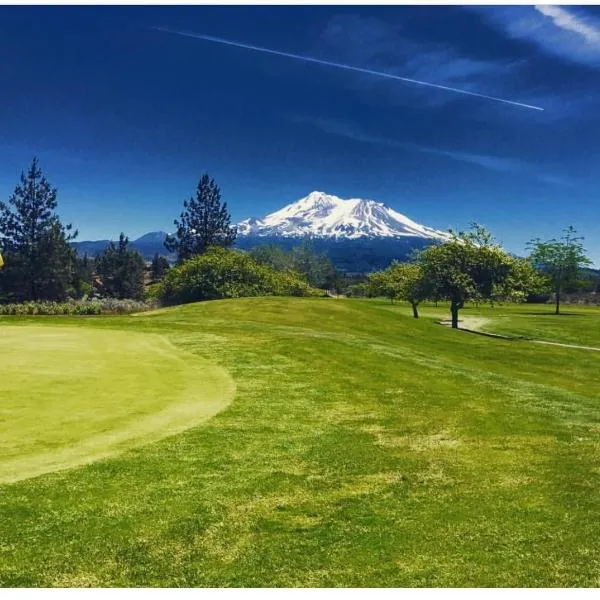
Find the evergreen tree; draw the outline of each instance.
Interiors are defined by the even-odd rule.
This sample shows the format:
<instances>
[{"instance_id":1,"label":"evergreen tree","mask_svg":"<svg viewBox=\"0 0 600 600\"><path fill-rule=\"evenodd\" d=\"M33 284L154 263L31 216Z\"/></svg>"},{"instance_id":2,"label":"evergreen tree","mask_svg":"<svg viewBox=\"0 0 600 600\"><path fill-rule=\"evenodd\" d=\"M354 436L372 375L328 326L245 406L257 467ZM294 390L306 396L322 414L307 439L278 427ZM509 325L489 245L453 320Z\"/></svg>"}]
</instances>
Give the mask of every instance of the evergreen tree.
<instances>
[{"instance_id":1,"label":"evergreen tree","mask_svg":"<svg viewBox=\"0 0 600 600\"><path fill-rule=\"evenodd\" d=\"M153 282L157 282L161 280L170 266L168 260L163 256L161 256L157 253L155 253L150 268L150 277Z\"/></svg>"},{"instance_id":2,"label":"evergreen tree","mask_svg":"<svg viewBox=\"0 0 600 600\"><path fill-rule=\"evenodd\" d=\"M0 234L4 251L5 267L1 273L0 288L5 299L17 301L34 300L60 300L66 298L71 290L76 259L76 254L69 244L77 235L70 224L64 226L55 212L57 205L57 190L51 186L40 170L37 158L34 158L28 172L21 174L21 181L7 203L0 201Z\"/></svg>"},{"instance_id":3,"label":"evergreen tree","mask_svg":"<svg viewBox=\"0 0 600 600\"><path fill-rule=\"evenodd\" d=\"M75 277L73 283L74 293L75 297L79 298L91 295L93 291L93 277L95 270L95 259L88 257L87 253L82 257L78 257L76 263Z\"/></svg>"},{"instance_id":4,"label":"evergreen tree","mask_svg":"<svg viewBox=\"0 0 600 600\"><path fill-rule=\"evenodd\" d=\"M204 252L209 246L230 247L234 242L237 235L237 229L230 226L231 217L227 209L227 204L221 200L221 192L214 180L207 174L203 174L196 190L196 196L184 201L184 210L180 216L180 220L173 221L177 229L175 236L168 236L165 242L165 246L169 251L177 253L179 262Z\"/></svg>"},{"instance_id":5,"label":"evergreen tree","mask_svg":"<svg viewBox=\"0 0 600 600\"><path fill-rule=\"evenodd\" d=\"M109 245L97 259L96 270L102 281L102 291L103 295L120 299L142 299L144 294L144 276L145 264L143 258L137 251L129 249L129 239L121 232L118 244L111 242Z\"/></svg>"}]
</instances>

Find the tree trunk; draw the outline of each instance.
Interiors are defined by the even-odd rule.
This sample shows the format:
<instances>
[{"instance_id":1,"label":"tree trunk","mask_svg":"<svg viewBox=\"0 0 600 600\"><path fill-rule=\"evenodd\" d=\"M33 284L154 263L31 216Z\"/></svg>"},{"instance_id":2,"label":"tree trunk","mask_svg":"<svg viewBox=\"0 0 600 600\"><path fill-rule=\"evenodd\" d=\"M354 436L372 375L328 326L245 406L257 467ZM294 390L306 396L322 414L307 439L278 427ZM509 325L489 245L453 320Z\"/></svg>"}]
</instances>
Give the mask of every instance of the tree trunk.
<instances>
[{"instance_id":1,"label":"tree trunk","mask_svg":"<svg viewBox=\"0 0 600 600\"><path fill-rule=\"evenodd\" d=\"M418 319L419 317L417 306L417 303L413 303L415 302L411 303L413 311L413 317Z\"/></svg>"},{"instance_id":2,"label":"tree trunk","mask_svg":"<svg viewBox=\"0 0 600 600\"><path fill-rule=\"evenodd\" d=\"M452 301L451 305L452 327L453 328L458 328L458 312L460 308L460 304L456 301Z\"/></svg>"},{"instance_id":3,"label":"tree trunk","mask_svg":"<svg viewBox=\"0 0 600 600\"><path fill-rule=\"evenodd\" d=\"M556 292L556 296L555 313L556 315L560 314L559 308L560 306L560 288L557 288Z\"/></svg>"}]
</instances>

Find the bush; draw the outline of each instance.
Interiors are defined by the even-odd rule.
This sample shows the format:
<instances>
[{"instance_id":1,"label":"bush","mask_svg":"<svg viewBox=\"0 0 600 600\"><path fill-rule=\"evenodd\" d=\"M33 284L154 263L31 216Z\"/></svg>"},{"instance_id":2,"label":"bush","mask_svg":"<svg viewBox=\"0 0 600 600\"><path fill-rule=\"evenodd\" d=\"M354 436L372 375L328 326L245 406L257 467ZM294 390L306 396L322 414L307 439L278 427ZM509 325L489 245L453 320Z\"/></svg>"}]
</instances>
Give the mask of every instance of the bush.
<instances>
[{"instance_id":1,"label":"bush","mask_svg":"<svg viewBox=\"0 0 600 600\"><path fill-rule=\"evenodd\" d=\"M319 295L323 293L313 289L299 274L289 270L277 270L267 265L261 264L244 252L215 247L211 247L204 254L192 257L169 271L161 283L154 288L154 294L165 304L176 304L215 299L255 296L304 296Z\"/></svg>"},{"instance_id":2,"label":"bush","mask_svg":"<svg viewBox=\"0 0 600 600\"><path fill-rule=\"evenodd\" d=\"M99 299L97 300L82 300L62 302L28 302L16 304L0 304L0 316L5 315L88 315L113 314L126 314L148 310L155 308L155 304L148 302L141 302L133 300Z\"/></svg>"}]
</instances>

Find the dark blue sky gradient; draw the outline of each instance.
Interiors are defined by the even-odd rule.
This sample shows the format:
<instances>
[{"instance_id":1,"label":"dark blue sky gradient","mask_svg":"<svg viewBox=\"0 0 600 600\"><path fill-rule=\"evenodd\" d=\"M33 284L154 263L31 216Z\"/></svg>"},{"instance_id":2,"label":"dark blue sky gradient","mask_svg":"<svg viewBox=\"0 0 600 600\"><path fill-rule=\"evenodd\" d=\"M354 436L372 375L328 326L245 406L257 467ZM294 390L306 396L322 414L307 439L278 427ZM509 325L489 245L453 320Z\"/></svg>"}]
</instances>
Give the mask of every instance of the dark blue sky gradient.
<instances>
[{"instance_id":1,"label":"dark blue sky gradient","mask_svg":"<svg viewBox=\"0 0 600 600\"><path fill-rule=\"evenodd\" d=\"M150 230L170 229L184 198L191 194L203 170L216 177L235 221L272 211L316 189L344 197L362 197L380 200L420 222L439 229L466 227L473 219L486 225L511 250L520 252L529 238L556 236L565 225L573 224L584 236L595 263L600 265L600 168L600 14L597 8L565 7L574 25L530 7L141 7L4 7L0 7L0 144L0 197L6 199L35 153L50 181L59 188L59 213L81 230L80 239L116 237L122 229L133 238ZM545 107L542 112L198 40L152 30L153 25L179 29L396 74Z\"/></svg>"}]
</instances>

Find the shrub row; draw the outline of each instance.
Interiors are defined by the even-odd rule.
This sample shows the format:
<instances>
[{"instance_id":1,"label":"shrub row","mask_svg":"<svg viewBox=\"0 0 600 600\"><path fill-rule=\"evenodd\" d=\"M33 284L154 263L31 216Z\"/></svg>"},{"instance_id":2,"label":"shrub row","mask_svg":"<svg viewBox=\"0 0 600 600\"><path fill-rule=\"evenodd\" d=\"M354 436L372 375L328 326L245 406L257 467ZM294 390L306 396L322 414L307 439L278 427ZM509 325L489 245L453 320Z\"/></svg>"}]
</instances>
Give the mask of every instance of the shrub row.
<instances>
[{"instance_id":1,"label":"shrub row","mask_svg":"<svg viewBox=\"0 0 600 600\"><path fill-rule=\"evenodd\" d=\"M143 302L132 300L104 299L95 299L93 300L82 300L62 302L28 302L16 304L0 304L0 315L89 315L112 314L125 314L144 311L155 308L155 304L148 302Z\"/></svg>"}]
</instances>

